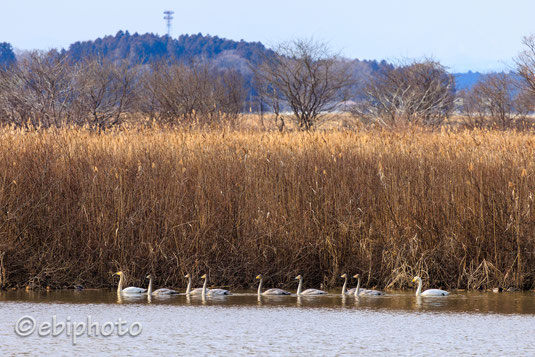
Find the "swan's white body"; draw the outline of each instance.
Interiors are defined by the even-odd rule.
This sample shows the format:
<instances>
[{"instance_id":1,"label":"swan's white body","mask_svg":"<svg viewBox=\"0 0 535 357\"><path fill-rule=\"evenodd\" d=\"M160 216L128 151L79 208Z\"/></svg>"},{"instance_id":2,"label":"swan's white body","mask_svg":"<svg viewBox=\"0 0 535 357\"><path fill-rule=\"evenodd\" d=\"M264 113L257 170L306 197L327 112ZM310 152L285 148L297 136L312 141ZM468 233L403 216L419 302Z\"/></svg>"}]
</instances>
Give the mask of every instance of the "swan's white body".
<instances>
[{"instance_id":1,"label":"swan's white body","mask_svg":"<svg viewBox=\"0 0 535 357\"><path fill-rule=\"evenodd\" d=\"M263 278L262 275L259 275L255 278L260 280L259 283L257 294L258 296L262 295L266 296L281 295L291 295L291 293L282 289L275 288L269 289L263 292L262 291Z\"/></svg>"},{"instance_id":2,"label":"swan's white body","mask_svg":"<svg viewBox=\"0 0 535 357\"><path fill-rule=\"evenodd\" d=\"M230 291L229 290L221 289L210 289L207 291L207 295L209 296L218 295L230 295Z\"/></svg>"},{"instance_id":3,"label":"swan's white body","mask_svg":"<svg viewBox=\"0 0 535 357\"><path fill-rule=\"evenodd\" d=\"M136 287L126 287L128 288L121 289L120 293L118 288L118 293L123 294L142 294L146 293L147 289Z\"/></svg>"},{"instance_id":4,"label":"swan's white body","mask_svg":"<svg viewBox=\"0 0 535 357\"><path fill-rule=\"evenodd\" d=\"M149 284L147 294L150 295L154 296L163 295L171 295L180 293L178 291L166 288L161 288L153 291L152 288L152 276L150 275L146 276L149 278Z\"/></svg>"},{"instance_id":5,"label":"swan's white body","mask_svg":"<svg viewBox=\"0 0 535 357\"><path fill-rule=\"evenodd\" d=\"M324 291L317 289L307 289L303 291L302 290L302 283L303 279L301 275L299 275L294 279L299 280L298 288L296 294L298 296L307 295L305 296L320 295L324 295L328 293Z\"/></svg>"},{"instance_id":6,"label":"swan's white body","mask_svg":"<svg viewBox=\"0 0 535 357\"><path fill-rule=\"evenodd\" d=\"M422 292L422 279L418 276L416 276L413 280L413 282L418 282L418 287L416 292L416 296L445 296L449 295L449 292L444 290L438 289L429 289Z\"/></svg>"},{"instance_id":7,"label":"swan's white body","mask_svg":"<svg viewBox=\"0 0 535 357\"><path fill-rule=\"evenodd\" d=\"M230 291L223 289L207 289L207 277L205 273L201 278L205 280L204 281L201 295L202 295L203 298L207 296L215 296L230 295Z\"/></svg>"},{"instance_id":8,"label":"swan's white body","mask_svg":"<svg viewBox=\"0 0 535 357\"><path fill-rule=\"evenodd\" d=\"M376 290L364 289L360 289L361 280L359 274L357 274L353 277L358 279L357 280L357 287L355 288L354 293L353 293L355 297L364 296L378 296L385 295L385 293L381 291Z\"/></svg>"},{"instance_id":9,"label":"swan's white body","mask_svg":"<svg viewBox=\"0 0 535 357\"><path fill-rule=\"evenodd\" d=\"M190 274L188 274L184 277L188 278L188 284L186 290L186 295L201 295L203 290L203 288L196 288L192 290L191 288L192 284L192 279ZM211 289L207 289L208 292Z\"/></svg>"},{"instance_id":10,"label":"swan's white body","mask_svg":"<svg viewBox=\"0 0 535 357\"><path fill-rule=\"evenodd\" d=\"M121 277L120 278L117 289L117 294L129 295L129 294L133 295L138 294L143 294L147 292L147 289L136 287L127 287L123 289L122 287L124 282L124 273L121 271L118 272L113 275L118 275Z\"/></svg>"},{"instance_id":11,"label":"swan's white body","mask_svg":"<svg viewBox=\"0 0 535 357\"><path fill-rule=\"evenodd\" d=\"M187 294L190 295L200 295L202 294L202 290L204 289L201 288L196 288L192 290ZM207 292L211 291L209 290L211 289L207 289Z\"/></svg>"}]
</instances>

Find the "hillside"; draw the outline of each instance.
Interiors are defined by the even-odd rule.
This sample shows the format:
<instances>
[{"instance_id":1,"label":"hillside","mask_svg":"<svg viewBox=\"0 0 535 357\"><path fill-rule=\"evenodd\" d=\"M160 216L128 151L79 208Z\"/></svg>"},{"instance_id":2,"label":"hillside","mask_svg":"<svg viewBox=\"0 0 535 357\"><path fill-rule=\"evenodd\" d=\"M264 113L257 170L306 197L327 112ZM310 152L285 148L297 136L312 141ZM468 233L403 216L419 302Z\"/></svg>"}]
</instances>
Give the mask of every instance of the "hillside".
<instances>
[{"instance_id":1,"label":"hillside","mask_svg":"<svg viewBox=\"0 0 535 357\"><path fill-rule=\"evenodd\" d=\"M259 42L235 41L214 36L198 34L192 35L182 35L176 39L165 36L160 36L151 33L141 34L120 31L114 36L106 36L92 41L74 42L65 52L75 60L79 60L96 55L113 60L118 59L126 59L133 62L150 63L163 59L170 60L187 61L199 56L208 59L212 59L228 57L241 58L255 63L259 62L259 55L269 50Z\"/></svg>"},{"instance_id":2,"label":"hillside","mask_svg":"<svg viewBox=\"0 0 535 357\"><path fill-rule=\"evenodd\" d=\"M249 63L258 64L263 56L272 52L260 42L236 41L215 36L199 34L187 34L174 38L151 33L141 34L136 33L131 34L127 31L120 31L115 34L87 41L77 41L61 51L75 61L97 56L104 59L113 60L124 59L134 63L149 64L163 60L168 61L188 62L195 58L203 58L212 62L216 67L237 69L250 80ZM391 64L385 61L352 59L355 77L362 78ZM454 73L457 90L470 89L480 78L480 73L470 71L466 73ZM11 45L4 42L0 48L0 65L14 62Z\"/></svg>"},{"instance_id":3,"label":"hillside","mask_svg":"<svg viewBox=\"0 0 535 357\"><path fill-rule=\"evenodd\" d=\"M216 68L231 68L237 70L243 75L245 90L253 96L252 81L252 75L249 64L258 64L265 55L269 55L272 51L259 42L236 41L213 36L200 34L188 35L182 35L177 38L171 38L166 35L162 36L150 33L142 34L131 34L127 31L120 31L114 36L107 36L93 40L74 43L61 51L75 61L80 61L84 59L97 56L104 59L113 60L124 59L134 63L149 64L163 60L168 61L188 62L196 58L202 58L210 61ZM384 67L389 65L386 61L362 60L355 59L351 60L356 78L363 78Z\"/></svg>"},{"instance_id":4,"label":"hillside","mask_svg":"<svg viewBox=\"0 0 535 357\"><path fill-rule=\"evenodd\" d=\"M459 90L463 90L472 88L480 79L482 75L482 73L469 71L470 72L462 73L452 73L455 78L456 89Z\"/></svg>"}]
</instances>

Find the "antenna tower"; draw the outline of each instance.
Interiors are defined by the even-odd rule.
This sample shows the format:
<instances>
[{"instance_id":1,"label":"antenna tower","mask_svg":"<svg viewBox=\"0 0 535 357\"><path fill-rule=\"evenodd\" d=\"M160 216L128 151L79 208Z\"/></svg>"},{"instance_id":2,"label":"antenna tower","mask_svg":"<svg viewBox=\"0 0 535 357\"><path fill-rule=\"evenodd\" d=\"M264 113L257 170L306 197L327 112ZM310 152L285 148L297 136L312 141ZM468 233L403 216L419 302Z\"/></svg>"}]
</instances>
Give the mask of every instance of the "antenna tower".
<instances>
[{"instance_id":1,"label":"antenna tower","mask_svg":"<svg viewBox=\"0 0 535 357\"><path fill-rule=\"evenodd\" d=\"M167 34L170 38L171 34L171 21L172 21L174 17L172 16L174 13L174 11L167 10L163 12L165 13L164 19L166 20L167 26Z\"/></svg>"}]
</instances>

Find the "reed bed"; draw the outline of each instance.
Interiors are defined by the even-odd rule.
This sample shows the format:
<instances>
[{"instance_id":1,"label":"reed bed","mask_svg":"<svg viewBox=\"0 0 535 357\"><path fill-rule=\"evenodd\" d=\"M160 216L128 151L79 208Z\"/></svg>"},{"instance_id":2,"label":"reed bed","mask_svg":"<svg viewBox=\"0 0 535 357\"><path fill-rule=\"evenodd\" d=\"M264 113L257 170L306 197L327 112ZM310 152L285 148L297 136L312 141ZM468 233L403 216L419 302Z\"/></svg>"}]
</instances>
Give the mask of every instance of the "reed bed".
<instances>
[{"instance_id":1,"label":"reed bed","mask_svg":"<svg viewBox=\"0 0 535 357\"><path fill-rule=\"evenodd\" d=\"M419 274L434 287L475 289L499 286L529 289L535 285L535 223L533 205L535 182L535 134L529 132L428 130L413 127L395 131L372 130L292 133L215 130L186 130L178 128L146 128L135 126L99 134L80 128L22 131L11 128L0 128L0 284L4 287L30 286L59 288L80 284L87 287L109 287L116 283L110 273L122 269L133 284L144 285L143 276L152 271L158 286L184 287L184 275L208 273L214 286L251 287L256 274L262 273L269 286L293 287L295 275L304 274L306 286L327 288L340 285L340 273L361 273L366 287L407 288L413 275Z\"/></svg>"}]
</instances>

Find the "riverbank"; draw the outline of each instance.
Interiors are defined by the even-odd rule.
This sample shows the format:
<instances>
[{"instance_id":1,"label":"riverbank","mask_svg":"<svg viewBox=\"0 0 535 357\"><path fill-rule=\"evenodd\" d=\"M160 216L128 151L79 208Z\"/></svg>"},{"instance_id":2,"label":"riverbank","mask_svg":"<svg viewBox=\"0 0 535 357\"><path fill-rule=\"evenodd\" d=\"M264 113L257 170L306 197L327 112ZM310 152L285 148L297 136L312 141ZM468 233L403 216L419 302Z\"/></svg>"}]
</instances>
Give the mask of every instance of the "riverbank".
<instances>
[{"instance_id":1,"label":"riverbank","mask_svg":"<svg viewBox=\"0 0 535 357\"><path fill-rule=\"evenodd\" d=\"M185 131L180 129L131 127L98 135L82 128L25 132L9 129L0 129L0 276L2 287L36 286L57 288L79 284L86 287L110 287L117 282L110 274L120 269L126 272L129 283L141 284L148 271L155 275L158 285L185 286L184 276L188 271L196 276L209 273L211 283L221 286L248 287L255 283L254 277L261 272L270 286L292 287L295 275L304 274L306 286L340 286L340 273L360 273L366 286L385 288L407 288L413 275L421 275L432 287L472 289L502 287L534 288L535 284L535 252L533 200L535 157L535 134L527 132L426 130L410 128L397 132L380 130L277 133L218 130L208 131Z\"/></svg>"}]
</instances>

